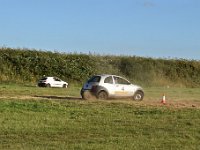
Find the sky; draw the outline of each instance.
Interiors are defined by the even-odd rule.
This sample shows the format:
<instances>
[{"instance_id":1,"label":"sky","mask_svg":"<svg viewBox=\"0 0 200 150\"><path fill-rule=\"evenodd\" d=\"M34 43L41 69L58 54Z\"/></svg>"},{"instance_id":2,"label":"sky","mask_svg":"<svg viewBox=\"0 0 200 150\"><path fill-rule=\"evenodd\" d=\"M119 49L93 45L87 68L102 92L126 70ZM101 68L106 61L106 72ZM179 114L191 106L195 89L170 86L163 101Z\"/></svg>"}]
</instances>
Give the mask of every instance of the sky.
<instances>
[{"instance_id":1,"label":"sky","mask_svg":"<svg viewBox=\"0 0 200 150\"><path fill-rule=\"evenodd\" d=\"M64 53L89 53L105 55L118 55L137 56L159 58L179 58L196 60L200 60L200 0L0 0L0 47L23 48L50 51L54 51Z\"/></svg>"}]
</instances>

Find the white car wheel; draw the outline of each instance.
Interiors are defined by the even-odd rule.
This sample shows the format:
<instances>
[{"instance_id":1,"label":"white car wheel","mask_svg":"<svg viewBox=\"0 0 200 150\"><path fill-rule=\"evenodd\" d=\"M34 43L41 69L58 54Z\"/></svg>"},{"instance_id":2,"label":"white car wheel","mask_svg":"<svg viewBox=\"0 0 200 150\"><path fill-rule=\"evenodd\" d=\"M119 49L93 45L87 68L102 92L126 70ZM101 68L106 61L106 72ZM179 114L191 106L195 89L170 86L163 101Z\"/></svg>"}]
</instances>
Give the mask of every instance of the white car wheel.
<instances>
[{"instance_id":1,"label":"white car wheel","mask_svg":"<svg viewBox=\"0 0 200 150\"><path fill-rule=\"evenodd\" d=\"M144 94L142 91L137 91L133 97L134 100L139 101L143 100Z\"/></svg>"}]
</instances>

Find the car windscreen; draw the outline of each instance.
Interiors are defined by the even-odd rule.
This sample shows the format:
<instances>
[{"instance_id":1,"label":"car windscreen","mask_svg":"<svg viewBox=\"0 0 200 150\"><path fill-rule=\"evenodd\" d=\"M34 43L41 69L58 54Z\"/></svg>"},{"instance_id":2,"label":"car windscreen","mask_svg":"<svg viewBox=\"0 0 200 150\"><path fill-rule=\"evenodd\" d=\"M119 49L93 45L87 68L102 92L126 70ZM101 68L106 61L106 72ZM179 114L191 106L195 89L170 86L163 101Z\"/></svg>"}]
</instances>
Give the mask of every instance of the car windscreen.
<instances>
[{"instance_id":1,"label":"car windscreen","mask_svg":"<svg viewBox=\"0 0 200 150\"><path fill-rule=\"evenodd\" d=\"M43 77L45 78L41 78L40 80L47 80L47 77Z\"/></svg>"},{"instance_id":2,"label":"car windscreen","mask_svg":"<svg viewBox=\"0 0 200 150\"><path fill-rule=\"evenodd\" d=\"M129 85L130 83L130 82L122 78L118 77L114 77L115 84L120 84Z\"/></svg>"},{"instance_id":3,"label":"car windscreen","mask_svg":"<svg viewBox=\"0 0 200 150\"><path fill-rule=\"evenodd\" d=\"M88 83L93 82L99 82L101 78L100 76L94 76L88 80Z\"/></svg>"}]
</instances>

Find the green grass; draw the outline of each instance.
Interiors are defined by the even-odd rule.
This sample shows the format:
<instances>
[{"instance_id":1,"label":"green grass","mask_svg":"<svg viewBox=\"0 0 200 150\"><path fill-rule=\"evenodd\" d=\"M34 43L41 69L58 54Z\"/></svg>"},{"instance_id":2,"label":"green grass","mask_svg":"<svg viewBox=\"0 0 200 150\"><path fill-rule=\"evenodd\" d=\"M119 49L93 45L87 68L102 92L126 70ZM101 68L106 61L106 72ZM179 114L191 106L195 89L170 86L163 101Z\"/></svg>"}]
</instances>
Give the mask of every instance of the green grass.
<instances>
[{"instance_id":1,"label":"green grass","mask_svg":"<svg viewBox=\"0 0 200 150\"><path fill-rule=\"evenodd\" d=\"M145 89L145 93L146 97L145 98L149 101L157 100L162 98L163 94L165 94L166 98L167 101L170 102L200 102L200 88L180 88L172 87L168 88L164 87L150 87L152 88L147 88Z\"/></svg>"},{"instance_id":2,"label":"green grass","mask_svg":"<svg viewBox=\"0 0 200 150\"><path fill-rule=\"evenodd\" d=\"M80 93L81 87L77 85L70 85L68 89L62 88L40 88L34 85L13 84L7 84L3 83L5 84L0 84L0 97L7 97L26 96L50 96L67 97L71 97L69 96L76 97L80 97ZM144 102L145 101L159 101L162 97L164 93L166 97L166 100L170 102L189 101L196 102L200 102L200 88L187 88L167 87L147 87L149 88L144 88L145 94Z\"/></svg>"},{"instance_id":3,"label":"green grass","mask_svg":"<svg viewBox=\"0 0 200 150\"><path fill-rule=\"evenodd\" d=\"M45 88L37 87L36 85L32 85L14 84L1 84L0 87L0 97L4 96L8 97L25 96L79 96L80 98L79 90L80 92L81 87L77 86L69 86L69 88Z\"/></svg>"},{"instance_id":4,"label":"green grass","mask_svg":"<svg viewBox=\"0 0 200 150\"><path fill-rule=\"evenodd\" d=\"M199 89L157 88L145 88L146 96L143 102L139 103L129 100L118 100L100 101L96 100L86 101L78 99L68 99L72 96L78 97L80 87L72 87L67 89L47 88L40 88L33 86L29 86L12 84L10 85L0 85L0 94L0 149L49 149L104 149L108 150L125 149L178 149L182 150L195 149L200 149L200 109L191 107L181 108L170 107L163 105L142 105L150 101L160 104L160 98L164 91L168 98L177 102L182 102L181 98L185 95L185 100L192 102L200 102L199 97ZM29 96L35 96L39 96L33 99ZM53 98L48 98L48 96L56 96ZM64 97L62 100L60 97Z\"/></svg>"}]
</instances>

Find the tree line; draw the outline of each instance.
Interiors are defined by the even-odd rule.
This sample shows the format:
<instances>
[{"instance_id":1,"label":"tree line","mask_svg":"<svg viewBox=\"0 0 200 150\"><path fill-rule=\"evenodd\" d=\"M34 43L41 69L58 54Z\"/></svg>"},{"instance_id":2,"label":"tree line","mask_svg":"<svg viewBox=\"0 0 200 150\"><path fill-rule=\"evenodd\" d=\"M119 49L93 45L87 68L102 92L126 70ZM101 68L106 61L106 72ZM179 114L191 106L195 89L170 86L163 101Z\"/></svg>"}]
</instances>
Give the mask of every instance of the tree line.
<instances>
[{"instance_id":1,"label":"tree line","mask_svg":"<svg viewBox=\"0 0 200 150\"><path fill-rule=\"evenodd\" d=\"M42 75L51 76L56 76L62 79L72 83L76 82L81 84L91 76L95 74L115 74L123 76L127 78L131 81L138 84L142 84L144 86L175 86L196 87L200 87L200 61L196 60L174 59L161 59L148 58L133 56L121 56L103 55L87 54L65 53L61 53L57 52L36 50L24 49L0 48L0 82L13 82L28 83L26 82L35 83Z\"/></svg>"}]
</instances>

